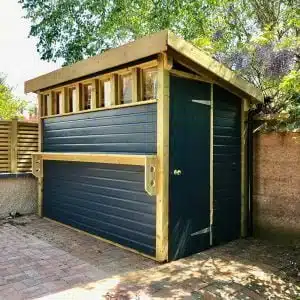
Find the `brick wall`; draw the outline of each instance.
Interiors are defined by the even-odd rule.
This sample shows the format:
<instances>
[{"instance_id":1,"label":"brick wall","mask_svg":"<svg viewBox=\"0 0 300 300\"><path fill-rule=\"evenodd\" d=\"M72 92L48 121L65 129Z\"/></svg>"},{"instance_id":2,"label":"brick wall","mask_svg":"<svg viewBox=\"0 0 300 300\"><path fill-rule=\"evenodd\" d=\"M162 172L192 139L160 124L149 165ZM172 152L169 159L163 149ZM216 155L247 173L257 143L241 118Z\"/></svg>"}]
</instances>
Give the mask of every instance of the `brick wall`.
<instances>
[{"instance_id":1,"label":"brick wall","mask_svg":"<svg viewBox=\"0 0 300 300\"><path fill-rule=\"evenodd\" d=\"M300 242L300 133L269 133L265 134L259 133L254 136L254 171L253 204L253 211L254 233L257 236L279 240L282 242Z\"/></svg>"}]
</instances>

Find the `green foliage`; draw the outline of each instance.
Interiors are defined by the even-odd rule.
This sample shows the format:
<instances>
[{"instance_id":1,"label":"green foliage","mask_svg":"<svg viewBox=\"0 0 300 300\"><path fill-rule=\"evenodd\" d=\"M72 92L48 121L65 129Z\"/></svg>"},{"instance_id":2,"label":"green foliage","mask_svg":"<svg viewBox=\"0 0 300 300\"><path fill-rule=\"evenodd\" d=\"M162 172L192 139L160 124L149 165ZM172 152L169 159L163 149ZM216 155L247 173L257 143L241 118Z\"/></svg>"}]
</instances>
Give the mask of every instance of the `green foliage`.
<instances>
[{"instance_id":1,"label":"green foliage","mask_svg":"<svg viewBox=\"0 0 300 300\"><path fill-rule=\"evenodd\" d=\"M62 59L66 65L96 54L109 48L118 46L141 36L167 28L191 41L218 60L237 72L244 78L262 90L265 96L273 101L264 108L266 113L286 112L298 116L299 87L296 82L299 75L300 39L300 10L297 0L199 0L195 1L187 0L25 0L19 0L28 18L32 23L30 35L37 37L39 41L37 47L42 59L47 60L53 60Z\"/></svg>"},{"instance_id":2,"label":"green foliage","mask_svg":"<svg viewBox=\"0 0 300 300\"><path fill-rule=\"evenodd\" d=\"M2 78L0 75L0 120L9 120L13 118L22 118L22 114L27 104L26 101L21 100L16 98L13 94L11 88L6 85L3 75Z\"/></svg>"}]
</instances>

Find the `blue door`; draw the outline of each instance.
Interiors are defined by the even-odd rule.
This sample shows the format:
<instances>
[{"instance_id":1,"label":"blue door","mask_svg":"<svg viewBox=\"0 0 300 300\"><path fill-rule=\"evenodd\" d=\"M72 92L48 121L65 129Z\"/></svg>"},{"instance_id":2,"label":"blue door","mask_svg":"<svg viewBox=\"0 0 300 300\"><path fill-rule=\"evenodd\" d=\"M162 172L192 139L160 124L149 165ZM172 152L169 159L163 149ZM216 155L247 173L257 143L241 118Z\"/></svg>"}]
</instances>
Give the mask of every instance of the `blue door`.
<instances>
[{"instance_id":1,"label":"blue door","mask_svg":"<svg viewBox=\"0 0 300 300\"><path fill-rule=\"evenodd\" d=\"M171 76L170 81L170 159L169 212L169 260L177 259L183 257L196 253L209 247L210 239L210 235L209 231L210 225L210 101L210 84Z\"/></svg>"}]
</instances>

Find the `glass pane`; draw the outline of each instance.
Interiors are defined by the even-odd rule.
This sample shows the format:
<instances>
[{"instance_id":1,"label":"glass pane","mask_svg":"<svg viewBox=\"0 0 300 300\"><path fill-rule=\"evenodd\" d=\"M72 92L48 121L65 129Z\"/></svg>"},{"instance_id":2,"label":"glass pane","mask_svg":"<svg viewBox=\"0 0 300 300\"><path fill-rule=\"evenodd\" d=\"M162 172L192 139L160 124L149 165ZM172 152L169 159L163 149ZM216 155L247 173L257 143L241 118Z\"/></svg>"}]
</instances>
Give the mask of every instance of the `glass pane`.
<instances>
[{"instance_id":1,"label":"glass pane","mask_svg":"<svg viewBox=\"0 0 300 300\"><path fill-rule=\"evenodd\" d=\"M111 81L105 81L104 84L104 107L107 107L111 105Z\"/></svg>"},{"instance_id":2,"label":"glass pane","mask_svg":"<svg viewBox=\"0 0 300 300\"><path fill-rule=\"evenodd\" d=\"M84 85L84 110L89 109L91 108L91 104L92 90L92 85Z\"/></svg>"},{"instance_id":3,"label":"glass pane","mask_svg":"<svg viewBox=\"0 0 300 300\"><path fill-rule=\"evenodd\" d=\"M59 93L55 93L54 107L53 108L54 112L52 113L56 114L59 114L60 112L60 105L61 97L61 93L57 92Z\"/></svg>"},{"instance_id":4,"label":"glass pane","mask_svg":"<svg viewBox=\"0 0 300 300\"><path fill-rule=\"evenodd\" d=\"M132 75L130 74L128 75L121 76L121 100L121 104L129 103L132 102Z\"/></svg>"},{"instance_id":5,"label":"glass pane","mask_svg":"<svg viewBox=\"0 0 300 300\"><path fill-rule=\"evenodd\" d=\"M43 100L45 101L43 101L42 116L47 116L48 110L48 103L49 95L44 95Z\"/></svg>"},{"instance_id":6,"label":"glass pane","mask_svg":"<svg viewBox=\"0 0 300 300\"><path fill-rule=\"evenodd\" d=\"M158 86L157 69L147 69L149 70L145 70L143 75L143 100L157 99Z\"/></svg>"}]
</instances>

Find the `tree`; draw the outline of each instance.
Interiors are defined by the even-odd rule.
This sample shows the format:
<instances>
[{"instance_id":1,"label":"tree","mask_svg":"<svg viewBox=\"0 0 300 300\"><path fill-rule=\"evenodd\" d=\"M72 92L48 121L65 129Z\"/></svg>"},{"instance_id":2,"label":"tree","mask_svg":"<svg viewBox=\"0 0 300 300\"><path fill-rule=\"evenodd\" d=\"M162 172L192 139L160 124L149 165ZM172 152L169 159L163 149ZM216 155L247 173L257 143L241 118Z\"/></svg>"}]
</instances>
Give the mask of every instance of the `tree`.
<instances>
[{"instance_id":1,"label":"tree","mask_svg":"<svg viewBox=\"0 0 300 300\"><path fill-rule=\"evenodd\" d=\"M5 80L4 76L0 74L0 120L8 120L14 118L22 118L22 114L27 104L26 101L18 99L13 95L12 90L5 82Z\"/></svg>"},{"instance_id":2,"label":"tree","mask_svg":"<svg viewBox=\"0 0 300 300\"><path fill-rule=\"evenodd\" d=\"M289 103L298 103L299 86L291 84L291 77L298 78L299 74L300 40L299 34L300 30L299 11L296 0L154 0L42 0L19 0L32 24L30 35L37 37L39 41L37 47L42 59L49 60L63 59L65 64L69 64L150 33L167 28L189 40L237 72L243 77L261 89L267 98L272 100L268 108L268 112L289 111ZM287 92L285 81L289 82L289 92Z\"/></svg>"}]
</instances>

